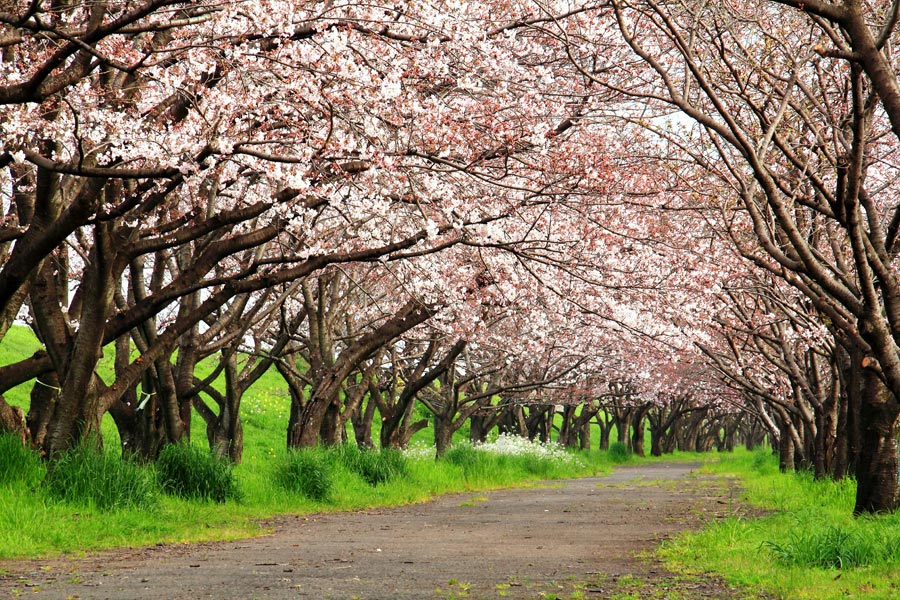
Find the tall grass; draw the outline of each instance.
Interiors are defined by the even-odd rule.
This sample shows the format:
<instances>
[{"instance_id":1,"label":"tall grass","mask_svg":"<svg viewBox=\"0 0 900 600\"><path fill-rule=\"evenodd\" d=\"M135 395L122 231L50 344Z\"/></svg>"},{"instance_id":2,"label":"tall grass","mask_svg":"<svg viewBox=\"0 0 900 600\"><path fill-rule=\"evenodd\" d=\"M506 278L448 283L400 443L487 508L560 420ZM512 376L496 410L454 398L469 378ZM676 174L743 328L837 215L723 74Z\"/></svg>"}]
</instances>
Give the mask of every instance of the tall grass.
<instances>
[{"instance_id":1,"label":"tall grass","mask_svg":"<svg viewBox=\"0 0 900 600\"><path fill-rule=\"evenodd\" d=\"M391 481L406 474L407 470L406 460L401 452L391 449L374 450L370 449L362 449L354 444L345 444L331 449L336 459L351 471L359 475L367 484L374 486Z\"/></svg>"},{"instance_id":2,"label":"tall grass","mask_svg":"<svg viewBox=\"0 0 900 600\"><path fill-rule=\"evenodd\" d=\"M624 443L616 441L611 444L608 452L610 460L618 464L626 462L631 458L631 454L627 447Z\"/></svg>"},{"instance_id":3,"label":"tall grass","mask_svg":"<svg viewBox=\"0 0 900 600\"><path fill-rule=\"evenodd\" d=\"M24 447L18 436L7 434L0 434L0 486L11 485L19 485L31 488L38 485L45 475L45 470L38 455L34 452Z\"/></svg>"},{"instance_id":4,"label":"tall grass","mask_svg":"<svg viewBox=\"0 0 900 600\"><path fill-rule=\"evenodd\" d=\"M167 493L188 499L211 500L220 503L230 499L237 500L241 498L241 493L231 465L225 460L216 458L209 451L187 444L170 444L164 448L156 462L157 475L160 486Z\"/></svg>"},{"instance_id":5,"label":"tall grass","mask_svg":"<svg viewBox=\"0 0 900 600\"><path fill-rule=\"evenodd\" d=\"M480 457L481 453L470 444L458 444L445 453L443 460L450 464L460 467L464 471L473 471L481 465Z\"/></svg>"},{"instance_id":6,"label":"tall grass","mask_svg":"<svg viewBox=\"0 0 900 600\"><path fill-rule=\"evenodd\" d=\"M50 498L81 506L92 507L102 511L121 509L146 509L153 505L158 493L151 468L122 458L118 454L97 449L90 441L86 441L55 460L47 471L42 487Z\"/></svg>"},{"instance_id":7,"label":"tall grass","mask_svg":"<svg viewBox=\"0 0 900 600\"><path fill-rule=\"evenodd\" d=\"M287 456L280 462L276 469L276 481L281 487L290 492L296 493L315 501L326 501L331 499L335 487L334 463L324 452L318 449L302 449L288 452Z\"/></svg>"},{"instance_id":8,"label":"tall grass","mask_svg":"<svg viewBox=\"0 0 900 600\"><path fill-rule=\"evenodd\" d=\"M893 566L900 563L900 532L864 524L855 523L849 526L829 525L810 528L807 523L801 528L796 528L790 531L787 541L780 543L770 540L765 540L762 547L788 566L828 569L849 569L876 565Z\"/></svg>"}]
</instances>

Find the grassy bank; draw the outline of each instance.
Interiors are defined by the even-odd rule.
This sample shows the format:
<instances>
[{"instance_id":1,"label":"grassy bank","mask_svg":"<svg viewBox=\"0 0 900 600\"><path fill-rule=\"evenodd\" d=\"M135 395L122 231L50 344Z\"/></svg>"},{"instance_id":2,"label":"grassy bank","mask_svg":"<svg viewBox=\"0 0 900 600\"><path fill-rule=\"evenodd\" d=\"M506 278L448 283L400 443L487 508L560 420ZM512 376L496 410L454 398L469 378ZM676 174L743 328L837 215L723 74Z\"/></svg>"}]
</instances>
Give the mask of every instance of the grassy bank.
<instances>
[{"instance_id":1,"label":"grassy bank","mask_svg":"<svg viewBox=\"0 0 900 600\"><path fill-rule=\"evenodd\" d=\"M48 476L45 466L28 454L12 452L8 443L1 451L0 497L0 558L39 556L61 552L81 552L111 547L235 538L262 533L261 520L279 514L341 511L421 502L439 494L524 485L544 479L576 477L608 472L612 468L604 453L580 453L576 456L538 446L492 452L461 445L437 463L424 448L404 454L359 451L355 447L297 453L273 448L249 456L246 462L229 471L235 493L209 494L202 497L183 497L178 490L200 488L197 482L179 488L160 464L150 466L123 463L112 449L96 458L73 457L73 475L57 467ZM198 477L219 478L223 475L204 475L206 467L180 467L176 458L174 469L202 472ZM315 488L327 480L327 492L321 495ZM197 455L206 459L209 454L201 450Z\"/></svg>"},{"instance_id":2,"label":"grassy bank","mask_svg":"<svg viewBox=\"0 0 900 600\"><path fill-rule=\"evenodd\" d=\"M711 522L701 531L682 535L664 544L660 553L672 570L692 574L714 573L722 575L731 583L752 590L765 590L769 597L799 599L900 598L900 515L855 518L851 516L856 484L852 481L815 481L810 474L780 474L776 458L767 452L738 452L705 467L706 472L739 478L745 493L744 505L770 514L752 518L739 513Z\"/></svg>"}]
</instances>

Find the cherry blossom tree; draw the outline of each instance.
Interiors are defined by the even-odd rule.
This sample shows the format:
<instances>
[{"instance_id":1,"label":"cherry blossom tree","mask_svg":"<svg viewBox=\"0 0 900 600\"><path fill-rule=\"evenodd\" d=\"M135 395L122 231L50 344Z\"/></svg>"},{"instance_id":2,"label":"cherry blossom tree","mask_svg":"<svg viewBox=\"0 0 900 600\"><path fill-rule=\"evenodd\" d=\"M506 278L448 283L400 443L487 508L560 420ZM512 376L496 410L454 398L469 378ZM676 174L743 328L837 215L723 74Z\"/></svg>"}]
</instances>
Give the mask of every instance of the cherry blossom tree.
<instances>
[{"instance_id":1,"label":"cherry blossom tree","mask_svg":"<svg viewBox=\"0 0 900 600\"><path fill-rule=\"evenodd\" d=\"M519 202L542 195L538 152L549 136L568 130L564 101L532 92L550 74L532 60L535 44L514 32L529 23L507 14L440 4L414 17L352 5L309 6L293 2L195 4L180 2L105 3L88 6L38 3L0 16L4 28L3 147L4 190L10 191L4 234L8 257L0 273L3 332L27 299L33 324L48 352L7 368L10 386L46 372L59 389L43 447L52 454L97 429L100 415L132 390L149 366L167 358L185 334L237 297L303 278L332 263L393 257L405 250L418 256L487 232L468 230L506 217ZM176 315L132 363L119 365L116 382L107 385L94 374L101 347L141 325L151 330L164 311ZM143 289L129 306L114 302L121 280L132 279ZM65 250L77 238L81 247L80 264L66 267ZM66 303L69 278L80 281L76 295ZM164 265L175 259L185 261L175 274ZM535 160L511 164L510 157L528 154ZM146 272L159 275L146 284L139 282ZM175 420L169 438L180 438Z\"/></svg>"},{"instance_id":2,"label":"cherry blossom tree","mask_svg":"<svg viewBox=\"0 0 900 600\"><path fill-rule=\"evenodd\" d=\"M438 454L447 450L453 432L474 416L476 438L494 423L548 440L558 405L563 407L562 442L583 444L586 422L615 402L620 431L639 452L649 417L656 453L681 416L702 446L736 424L726 387L700 359L695 341L708 341L724 280L747 268L733 250L801 290L847 351L888 373L875 338L857 324L880 322L870 289L879 286L878 238L860 238L858 217L879 215L892 182L886 168L858 165L864 156L890 157L882 124L844 58L796 53L824 21L796 33L787 26L768 27L772 14L725 8L710 15L728 18L720 29L704 28L706 15L687 5L671 15L653 3L430 2L384 6L280 0L204 3L146 0L96 3L33 2L0 14L0 183L4 211L0 239L0 340L22 310L45 349L15 364L0 366L0 390L36 378L26 432L50 456L98 432L101 416L110 411L125 442L147 456L190 435L192 407L202 416L213 451L239 460L241 394L271 364L282 374L293 398L287 426L289 447L341 442L348 421L367 445L376 411L383 422L381 445L403 446L422 421L413 417L419 407L431 412ZM115 381L101 380L96 368L104 347L115 343ZM877 185L849 187L857 203L836 210L847 183L865 174ZM759 30L779 41L762 67ZM197 377L197 363L217 358L210 377ZM742 68L709 69L725 55ZM681 111L702 125L693 130L671 111ZM3 423L17 421L9 406L0 401Z\"/></svg>"},{"instance_id":3,"label":"cherry blossom tree","mask_svg":"<svg viewBox=\"0 0 900 600\"><path fill-rule=\"evenodd\" d=\"M617 0L609 3L611 16L642 70L641 77L631 71L616 79L591 72L591 65L572 53L583 74L658 109L657 116L674 109L681 117L639 118L669 141L682 157L690 157L710 178L730 187L730 193L707 200L721 211L728 236L747 259L793 286L808 298L823 323L833 329L847 352L864 369L859 401L863 436L856 473L858 488L855 512L893 511L897 506L896 424L900 381L895 311L897 284L892 262L895 237L892 164L896 146L895 85L883 48L895 33L896 13L894 2L876 6L849 2L756 2L742 5L687 3L679 6Z\"/></svg>"}]
</instances>

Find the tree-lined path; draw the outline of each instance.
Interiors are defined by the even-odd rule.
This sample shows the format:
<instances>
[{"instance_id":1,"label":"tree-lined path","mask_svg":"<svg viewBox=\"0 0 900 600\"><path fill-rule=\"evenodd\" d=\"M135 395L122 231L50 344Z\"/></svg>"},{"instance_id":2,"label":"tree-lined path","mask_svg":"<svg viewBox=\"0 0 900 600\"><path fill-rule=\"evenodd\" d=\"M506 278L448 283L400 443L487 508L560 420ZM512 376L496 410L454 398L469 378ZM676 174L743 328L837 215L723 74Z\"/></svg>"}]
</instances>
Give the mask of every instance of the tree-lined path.
<instances>
[{"instance_id":1,"label":"tree-lined path","mask_svg":"<svg viewBox=\"0 0 900 600\"><path fill-rule=\"evenodd\" d=\"M280 517L272 523L274 534L235 542L116 550L86 557L3 562L0 590L5 597L17 589L37 598L324 598L407 599L433 597L505 598L569 597L580 590L585 598L605 598L639 585L642 595L676 585L680 597L730 597L730 589L715 581L676 582L658 564L635 556L654 547L659 541L697 523L704 517L730 510L733 491L726 484L693 477L697 464L669 464L624 467L611 476L562 482L544 487L446 496L429 503L399 508L327 515Z\"/></svg>"}]
</instances>

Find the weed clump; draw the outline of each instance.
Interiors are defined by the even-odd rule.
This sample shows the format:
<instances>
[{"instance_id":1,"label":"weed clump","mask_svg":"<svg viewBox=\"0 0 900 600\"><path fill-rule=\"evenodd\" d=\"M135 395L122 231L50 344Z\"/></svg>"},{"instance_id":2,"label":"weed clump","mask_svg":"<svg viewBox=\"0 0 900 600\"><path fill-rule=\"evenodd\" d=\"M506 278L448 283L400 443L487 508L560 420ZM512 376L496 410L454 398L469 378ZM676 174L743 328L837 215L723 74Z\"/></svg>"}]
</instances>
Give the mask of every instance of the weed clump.
<instances>
[{"instance_id":1,"label":"weed clump","mask_svg":"<svg viewBox=\"0 0 900 600\"><path fill-rule=\"evenodd\" d=\"M350 470L361 476L369 485L373 486L390 481L407 474L407 467L406 458L400 451L392 449L383 449L379 451L366 449L361 449L357 446L352 444L344 444L336 449L335 453L339 461Z\"/></svg>"},{"instance_id":2,"label":"weed clump","mask_svg":"<svg viewBox=\"0 0 900 600\"><path fill-rule=\"evenodd\" d=\"M291 450L281 464L276 469L276 481L283 488L291 492L297 493L315 501L326 501L331 497L334 486L333 464L323 452L313 449Z\"/></svg>"},{"instance_id":3,"label":"weed clump","mask_svg":"<svg viewBox=\"0 0 900 600\"><path fill-rule=\"evenodd\" d=\"M42 485L49 497L69 503L91 506L103 511L131 508L146 508L153 504L158 495L158 489L149 468L110 452L105 452L95 447L89 442L85 442L55 459L48 469Z\"/></svg>"},{"instance_id":4,"label":"weed clump","mask_svg":"<svg viewBox=\"0 0 900 600\"><path fill-rule=\"evenodd\" d=\"M157 474L159 484L166 493L188 499L211 500L220 503L230 499L239 500L241 495L230 463L223 459L219 459L207 451L187 444L170 444L164 448L156 462Z\"/></svg>"},{"instance_id":5,"label":"weed clump","mask_svg":"<svg viewBox=\"0 0 900 600\"><path fill-rule=\"evenodd\" d=\"M608 456L611 461L615 463L622 463L626 462L631 458L631 454L626 445L621 442L615 442L610 445L608 452Z\"/></svg>"},{"instance_id":6,"label":"weed clump","mask_svg":"<svg viewBox=\"0 0 900 600\"><path fill-rule=\"evenodd\" d=\"M1 434L0 439L0 485L23 485L31 487L38 485L44 476L44 468L37 454L23 445L19 437L11 434Z\"/></svg>"},{"instance_id":7,"label":"weed clump","mask_svg":"<svg viewBox=\"0 0 900 600\"><path fill-rule=\"evenodd\" d=\"M470 470L480 463L481 459L481 453L471 444L462 443L453 446L446 452L442 458L448 463L459 467L465 470Z\"/></svg>"},{"instance_id":8,"label":"weed clump","mask_svg":"<svg viewBox=\"0 0 900 600\"><path fill-rule=\"evenodd\" d=\"M540 457L523 457L521 460L523 470L530 475L544 479L548 479L552 478L557 474L558 468L558 463L550 458Z\"/></svg>"},{"instance_id":9,"label":"weed clump","mask_svg":"<svg viewBox=\"0 0 900 600\"><path fill-rule=\"evenodd\" d=\"M832 525L820 529L812 527L808 529L792 531L788 542L781 544L771 541L764 542L763 546L769 548L778 559L791 566L831 569L844 569L896 563L900 558L900 537L887 540L872 528L855 530Z\"/></svg>"}]
</instances>

